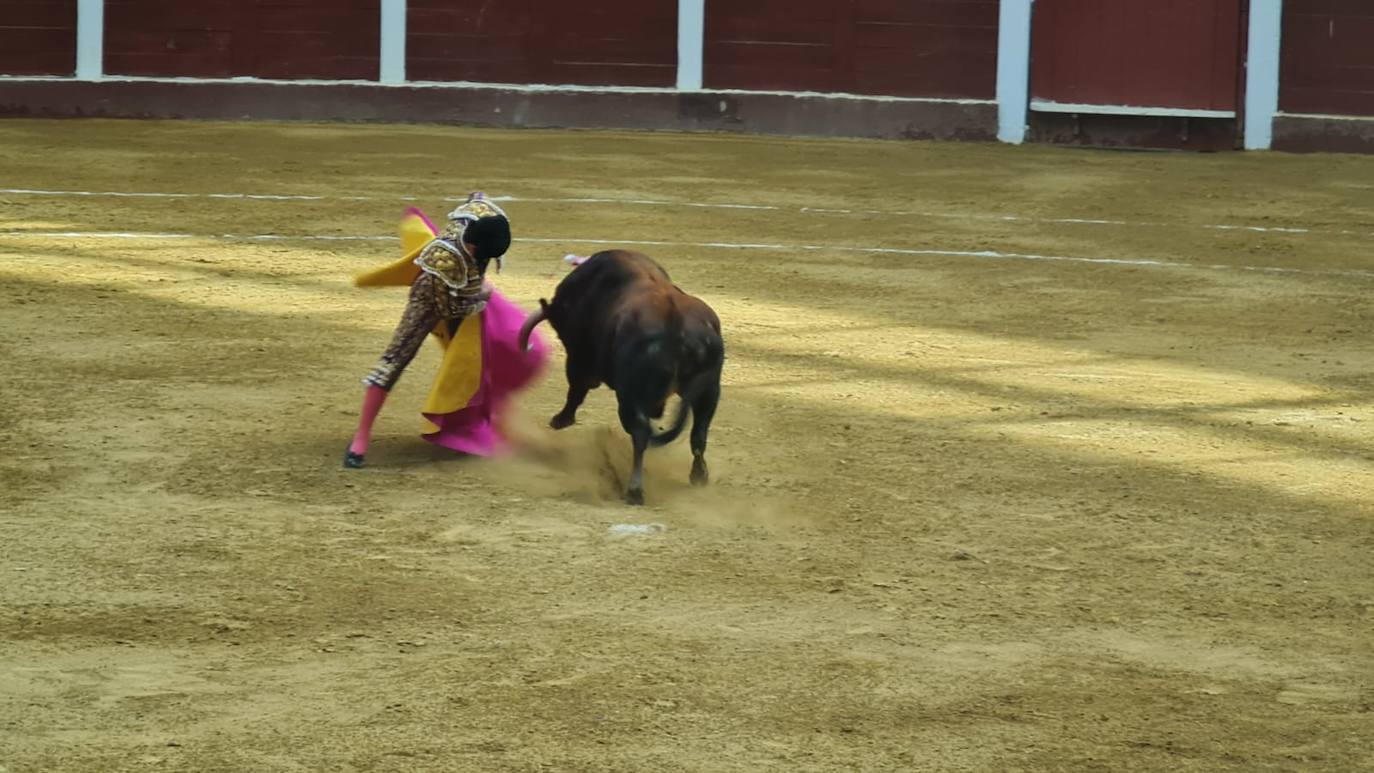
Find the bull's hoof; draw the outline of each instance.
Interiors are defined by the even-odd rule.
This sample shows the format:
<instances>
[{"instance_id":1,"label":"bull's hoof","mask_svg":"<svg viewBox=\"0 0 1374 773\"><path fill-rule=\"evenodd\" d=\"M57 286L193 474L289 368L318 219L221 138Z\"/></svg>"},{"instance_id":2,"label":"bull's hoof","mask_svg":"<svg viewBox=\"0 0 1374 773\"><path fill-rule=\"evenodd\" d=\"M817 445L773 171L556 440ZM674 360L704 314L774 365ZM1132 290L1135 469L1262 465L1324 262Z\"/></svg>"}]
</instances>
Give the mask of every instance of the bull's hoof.
<instances>
[{"instance_id":1,"label":"bull's hoof","mask_svg":"<svg viewBox=\"0 0 1374 773\"><path fill-rule=\"evenodd\" d=\"M642 489L631 489L626 492L625 497L625 502L630 505L641 506L645 504L645 497Z\"/></svg>"},{"instance_id":2,"label":"bull's hoof","mask_svg":"<svg viewBox=\"0 0 1374 773\"><path fill-rule=\"evenodd\" d=\"M555 430L562 430L575 424L575 416L566 416L562 414L557 414L550 421L550 426Z\"/></svg>"},{"instance_id":3,"label":"bull's hoof","mask_svg":"<svg viewBox=\"0 0 1374 773\"><path fill-rule=\"evenodd\" d=\"M707 466L704 460L697 458L694 462L689 478L691 484L695 486L706 486L709 482L709 474Z\"/></svg>"}]
</instances>

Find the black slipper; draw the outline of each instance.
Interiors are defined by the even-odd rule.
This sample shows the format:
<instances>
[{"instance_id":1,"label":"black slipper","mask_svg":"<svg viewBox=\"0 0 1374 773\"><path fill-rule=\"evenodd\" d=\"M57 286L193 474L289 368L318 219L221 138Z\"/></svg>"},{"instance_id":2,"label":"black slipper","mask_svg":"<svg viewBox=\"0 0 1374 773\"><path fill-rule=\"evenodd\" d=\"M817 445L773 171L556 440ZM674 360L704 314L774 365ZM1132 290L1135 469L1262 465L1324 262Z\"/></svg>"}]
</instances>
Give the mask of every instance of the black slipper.
<instances>
[{"instance_id":1,"label":"black slipper","mask_svg":"<svg viewBox=\"0 0 1374 773\"><path fill-rule=\"evenodd\" d=\"M355 453L350 450L346 450L344 457L343 466L350 469L359 469L364 467L365 463L364 455Z\"/></svg>"}]
</instances>

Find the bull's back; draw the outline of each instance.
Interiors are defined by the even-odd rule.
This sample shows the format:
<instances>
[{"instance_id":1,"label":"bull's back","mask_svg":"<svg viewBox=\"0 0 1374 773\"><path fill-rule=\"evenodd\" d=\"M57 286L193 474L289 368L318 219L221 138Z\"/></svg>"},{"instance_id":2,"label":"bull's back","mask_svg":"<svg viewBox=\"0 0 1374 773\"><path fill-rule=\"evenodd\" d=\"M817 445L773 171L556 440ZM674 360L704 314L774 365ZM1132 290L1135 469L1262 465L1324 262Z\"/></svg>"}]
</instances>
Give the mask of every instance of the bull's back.
<instances>
[{"instance_id":1,"label":"bull's back","mask_svg":"<svg viewBox=\"0 0 1374 773\"><path fill-rule=\"evenodd\" d=\"M713 338L718 344L721 332L719 318L711 307L699 298L684 291L673 283L666 270L650 257L638 252L626 250L610 250L595 254L589 262L599 259L603 266L602 270L618 287L616 300L607 307L614 318L613 326L624 332L634 331L642 335L655 335L667 332L674 332L693 339L699 344L708 344Z\"/></svg>"},{"instance_id":2,"label":"bull's back","mask_svg":"<svg viewBox=\"0 0 1374 773\"><path fill-rule=\"evenodd\" d=\"M675 286L664 268L647 255L632 250L608 250L594 254L563 279L555 294L555 303L567 303L566 317L577 321L574 341L565 341L600 363L599 369L609 384L614 370L611 352L645 348L656 339L674 339L675 344L665 340L663 352L678 351L685 345L692 353L689 359L698 367L720 358L720 323L714 311L703 301Z\"/></svg>"},{"instance_id":3,"label":"bull's back","mask_svg":"<svg viewBox=\"0 0 1374 773\"><path fill-rule=\"evenodd\" d=\"M568 303L570 316L590 328L603 328L616 325L625 312L647 312L661 307L661 302L673 288L667 272L648 256L629 250L609 250L596 253L562 280L556 291L554 303Z\"/></svg>"},{"instance_id":4,"label":"bull's back","mask_svg":"<svg viewBox=\"0 0 1374 773\"><path fill-rule=\"evenodd\" d=\"M557 292L567 291L582 296L594 295L603 300L610 300L628 288L638 285L659 286L672 283L665 269L644 254L627 250L610 250L596 253L570 273L560 284Z\"/></svg>"}]
</instances>

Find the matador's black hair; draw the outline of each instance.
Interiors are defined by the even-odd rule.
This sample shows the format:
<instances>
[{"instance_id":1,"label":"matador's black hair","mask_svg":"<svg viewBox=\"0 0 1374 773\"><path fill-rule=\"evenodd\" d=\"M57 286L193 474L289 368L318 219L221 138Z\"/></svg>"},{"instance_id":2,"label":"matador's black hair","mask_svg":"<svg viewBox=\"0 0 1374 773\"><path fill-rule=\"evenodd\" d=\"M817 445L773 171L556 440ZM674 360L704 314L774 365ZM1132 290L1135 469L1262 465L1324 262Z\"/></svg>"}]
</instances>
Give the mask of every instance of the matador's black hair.
<instances>
[{"instance_id":1,"label":"matador's black hair","mask_svg":"<svg viewBox=\"0 0 1374 773\"><path fill-rule=\"evenodd\" d=\"M489 262L504 255L511 243L511 232L508 218L494 215L480 218L466 227L462 240L475 246L473 257L480 270L484 273Z\"/></svg>"}]
</instances>

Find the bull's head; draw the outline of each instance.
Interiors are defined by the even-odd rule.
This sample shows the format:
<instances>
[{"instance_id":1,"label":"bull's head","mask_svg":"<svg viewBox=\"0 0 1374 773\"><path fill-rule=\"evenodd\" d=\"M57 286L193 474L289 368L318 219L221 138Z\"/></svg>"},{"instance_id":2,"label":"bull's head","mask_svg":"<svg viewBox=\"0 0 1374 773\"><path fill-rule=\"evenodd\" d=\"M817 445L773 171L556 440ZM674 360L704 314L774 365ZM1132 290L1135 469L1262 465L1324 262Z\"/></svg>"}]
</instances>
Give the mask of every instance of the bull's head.
<instances>
[{"instance_id":1,"label":"bull's head","mask_svg":"<svg viewBox=\"0 0 1374 773\"><path fill-rule=\"evenodd\" d=\"M546 299L539 299L540 309L530 314L521 327L519 334L519 347L522 352L528 352L531 348L529 340L534 328L540 323L549 318L550 305Z\"/></svg>"}]
</instances>

